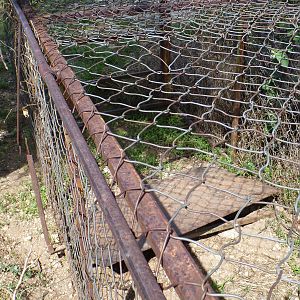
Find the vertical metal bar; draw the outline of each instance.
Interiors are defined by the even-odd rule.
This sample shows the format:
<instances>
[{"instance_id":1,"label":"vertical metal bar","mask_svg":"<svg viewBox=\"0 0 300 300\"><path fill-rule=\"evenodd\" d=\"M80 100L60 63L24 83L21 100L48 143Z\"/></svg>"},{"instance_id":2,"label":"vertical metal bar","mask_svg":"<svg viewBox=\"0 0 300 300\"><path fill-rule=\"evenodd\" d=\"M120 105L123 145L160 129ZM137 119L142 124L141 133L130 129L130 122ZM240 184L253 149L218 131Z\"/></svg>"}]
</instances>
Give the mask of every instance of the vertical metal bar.
<instances>
[{"instance_id":1,"label":"vertical metal bar","mask_svg":"<svg viewBox=\"0 0 300 300\"><path fill-rule=\"evenodd\" d=\"M21 30L22 30L20 21L18 21L18 29L17 48L17 72L16 77L17 85L16 89L17 91L16 116L16 139L19 150L20 155L21 153L20 134L20 69L21 61L20 63L21 57Z\"/></svg>"},{"instance_id":2,"label":"vertical metal bar","mask_svg":"<svg viewBox=\"0 0 300 300\"><path fill-rule=\"evenodd\" d=\"M171 53L170 51L171 47L171 42L165 39L168 28L165 20L169 15L167 11L167 0L162 0L160 1L161 9L161 16L162 24L161 26L162 34L164 38L160 43L160 54L161 62L162 78L162 82L165 83L165 84L170 82L171 78L169 67L171 64ZM172 88L170 84L168 84L164 86L164 91L168 92L172 92Z\"/></svg>"},{"instance_id":3,"label":"vertical metal bar","mask_svg":"<svg viewBox=\"0 0 300 300\"><path fill-rule=\"evenodd\" d=\"M37 176L32 155L30 154L29 149L26 141L27 154L27 156L26 154L28 164L34 192L36 199L37 207L40 220L44 237L49 253L51 254L55 251L51 242L51 241L48 228L46 222L44 210L41 197L40 191L40 187L39 185Z\"/></svg>"},{"instance_id":4,"label":"vertical metal bar","mask_svg":"<svg viewBox=\"0 0 300 300\"><path fill-rule=\"evenodd\" d=\"M233 147L237 147L238 141L238 134L237 129L239 125L239 120L241 113L241 103L240 103L242 96L241 87L242 89L242 84L237 82L236 82L234 86L235 91L234 94L235 94L234 98L237 102L234 102L232 108L233 114L232 123L232 127L234 130L231 135L231 144ZM239 43L238 49L237 52L238 56L237 57L237 73L240 74L242 73L245 67L244 51L244 47L245 49L243 38ZM243 76L238 75L239 79L239 80L243 81ZM237 150L233 148L233 154L235 154Z\"/></svg>"}]
</instances>

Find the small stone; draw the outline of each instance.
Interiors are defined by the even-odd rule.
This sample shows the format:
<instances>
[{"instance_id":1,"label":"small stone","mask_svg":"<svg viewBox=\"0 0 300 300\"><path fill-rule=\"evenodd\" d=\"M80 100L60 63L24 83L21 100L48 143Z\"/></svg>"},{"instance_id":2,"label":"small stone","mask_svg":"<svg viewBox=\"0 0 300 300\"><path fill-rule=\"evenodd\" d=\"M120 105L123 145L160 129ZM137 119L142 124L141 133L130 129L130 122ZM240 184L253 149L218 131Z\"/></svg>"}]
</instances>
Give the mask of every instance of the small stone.
<instances>
[{"instance_id":1,"label":"small stone","mask_svg":"<svg viewBox=\"0 0 300 300\"><path fill-rule=\"evenodd\" d=\"M54 242L57 243L59 242L59 234L58 233L55 233L51 234L51 237Z\"/></svg>"},{"instance_id":2,"label":"small stone","mask_svg":"<svg viewBox=\"0 0 300 300\"><path fill-rule=\"evenodd\" d=\"M230 229L232 230L229 230L219 233L219 236L223 238L231 239L235 239L238 238L239 234L235 229Z\"/></svg>"},{"instance_id":3,"label":"small stone","mask_svg":"<svg viewBox=\"0 0 300 300\"><path fill-rule=\"evenodd\" d=\"M32 240L32 236L28 236L24 238L24 241L31 241Z\"/></svg>"},{"instance_id":4,"label":"small stone","mask_svg":"<svg viewBox=\"0 0 300 300\"><path fill-rule=\"evenodd\" d=\"M282 250L281 249L281 247L279 243L276 243L272 249L274 251Z\"/></svg>"}]
</instances>

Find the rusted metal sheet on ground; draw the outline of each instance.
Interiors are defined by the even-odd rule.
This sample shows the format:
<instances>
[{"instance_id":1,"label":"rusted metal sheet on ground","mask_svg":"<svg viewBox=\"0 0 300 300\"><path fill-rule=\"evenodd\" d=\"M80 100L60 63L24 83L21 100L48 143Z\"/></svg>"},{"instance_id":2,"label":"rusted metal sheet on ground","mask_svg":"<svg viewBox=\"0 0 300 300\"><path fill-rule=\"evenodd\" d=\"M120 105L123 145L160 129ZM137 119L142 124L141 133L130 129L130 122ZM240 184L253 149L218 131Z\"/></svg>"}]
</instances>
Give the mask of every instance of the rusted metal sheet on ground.
<instances>
[{"instance_id":1,"label":"rusted metal sheet on ground","mask_svg":"<svg viewBox=\"0 0 300 300\"><path fill-rule=\"evenodd\" d=\"M73 142L73 146L77 156L89 180L94 193L103 212L115 239L118 243L119 248L125 260L127 266L131 274L140 295L145 299L165 299L162 292L138 246L134 237L116 202L115 198L108 186L103 176L100 171L95 159L92 155L84 138L73 117L58 86L33 33L29 24L22 10L16 0L11 0L17 16L22 25L24 31L28 40L29 45L37 62L41 76L46 84L51 95L56 108L69 135Z\"/></svg>"},{"instance_id":2,"label":"rusted metal sheet on ground","mask_svg":"<svg viewBox=\"0 0 300 300\"><path fill-rule=\"evenodd\" d=\"M171 176L163 180L152 180L148 188L157 190L161 193L156 194L157 200L170 218L176 213L183 203L188 203L188 209L181 209L174 220L174 224L178 234L182 236L187 235L196 230L227 216L237 212L242 209L253 204L270 200L278 195L278 190L258 180L236 175L226 170L216 166L208 166L208 163L202 163L202 165L183 174L176 174L176 176ZM202 182L202 176L205 171L205 182ZM174 201L176 198L179 202Z\"/></svg>"},{"instance_id":3,"label":"rusted metal sheet on ground","mask_svg":"<svg viewBox=\"0 0 300 300\"><path fill-rule=\"evenodd\" d=\"M204 227L210 228L210 226L214 222L233 214L237 214L239 210L252 205L272 200L277 196L279 191L277 189L262 182L254 179L236 175L215 165L208 168L208 163L204 162L198 168L194 168L180 174L172 175L164 179L151 180L147 186L148 190L153 190L158 192L152 192L159 204L165 212L170 220L182 205L181 203L188 202L188 209L181 209L174 220L173 224L179 236L189 237L197 236L197 232L205 232ZM117 201L128 223L132 220L133 216L132 212L128 210L124 204L124 197L118 197ZM135 225L132 229L137 238L143 233L140 227ZM146 244L139 244L144 251L151 248ZM117 249L117 247L112 239L110 245L112 249ZM119 262L119 257L117 256L110 258L115 262ZM102 236L97 236L99 244L101 244ZM202 182L202 176L205 171L205 182ZM109 263L109 257L106 262ZM186 198L187 194L190 197ZM223 221L220 225L225 223Z\"/></svg>"},{"instance_id":4,"label":"rusted metal sheet on ground","mask_svg":"<svg viewBox=\"0 0 300 300\"><path fill-rule=\"evenodd\" d=\"M156 201L154 196L150 193L145 192L141 179L133 165L125 161L125 153L115 138L110 133L109 129L99 114L97 114L97 110L91 99L86 95L84 89L81 84L76 78L72 69L68 66L66 61L59 51L58 47L48 34L43 23L40 19L33 17L31 21L42 48L51 64L52 70L56 75L58 81L65 89L64 94L67 101L73 105L84 123L89 133L107 164L119 187L132 211L136 211L136 216L149 244L161 262L169 278L174 285L179 296L183 299L197 299L205 297L204 299L216 299L216 297L207 295L207 292L214 293L209 283L204 282L205 276L200 269L184 245L182 241L175 239L169 238L171 233L176 237L176 232L168 225L168 220Z\"/></svg>"}]
</instances>

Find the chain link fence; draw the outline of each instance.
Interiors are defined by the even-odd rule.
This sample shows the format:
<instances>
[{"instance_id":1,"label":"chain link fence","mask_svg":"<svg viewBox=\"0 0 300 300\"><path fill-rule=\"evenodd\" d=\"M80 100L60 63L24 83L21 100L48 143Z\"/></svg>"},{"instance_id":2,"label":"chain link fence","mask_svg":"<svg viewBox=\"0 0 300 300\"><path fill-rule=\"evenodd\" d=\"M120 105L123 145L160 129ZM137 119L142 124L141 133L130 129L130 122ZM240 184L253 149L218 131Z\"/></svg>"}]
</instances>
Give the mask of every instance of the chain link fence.
<instances>
[{"instance_id":1,"label":"chain link fence","mask_svg":"<svg viewBox=\"0 0 300 300\"><path fill-rule=\"evenodd\" d=\"M6 9L10 17L10 24L15 33L14 43L16 66L20 60L22 75L22 85L28 115L32 120L38 155L49 202L52 207L59 230L61 242L65 244L74 284L80 299L126 299L137 298L150 299L150 295L158 299L165 299L162 292L138 246L132 233L104 179L95 160L92 155L59 89L25 17L16 1L12 1L11 5L7 3Z\"/></svg>"},{"instance_id":2,"label":"chain link fence","mask_svg":"<svg viewBox=\"0 0 300 300\"><path fill-rule=\"evenodd\" d=\"M300 133L300 10L298 1L171 1L89 1L79 4L60 1L60 6L50 7L48 2L32 3L38 12L29 14L32 27L43 51L83 134L122 211L164 292L166 299L206 299L221 297L228 299L295 299L299 297L300 271L299 247ZM77 283L83 299L92 290L97 299L128 299L128 290L133 298L131 273L126 272L118 247L95 200L92 190L61 121L44 87L32 54L25 42L22 65L32 103L37 143L51 202L68 245L73 272L79 275Z\"/></svg>"}]
</instances>

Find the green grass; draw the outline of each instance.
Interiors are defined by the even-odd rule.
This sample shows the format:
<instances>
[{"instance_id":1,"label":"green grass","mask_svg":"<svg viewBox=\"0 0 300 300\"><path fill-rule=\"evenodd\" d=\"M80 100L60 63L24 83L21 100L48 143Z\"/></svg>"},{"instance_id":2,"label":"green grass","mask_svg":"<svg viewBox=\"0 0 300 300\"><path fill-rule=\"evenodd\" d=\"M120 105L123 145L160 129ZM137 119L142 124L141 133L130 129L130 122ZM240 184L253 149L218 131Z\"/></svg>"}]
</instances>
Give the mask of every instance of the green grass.
<instances>
[{"instance_id":1,"label":"green grass","mask_svg":"<svg viewBox=\"0 0 300 300\"><path fill-rule=\"evenodd\" d=\"M23 265L16 263L8 263L0 262L0 274L3 274L7 280L0 282L0 287L1 299L9 299L4 295L9 294L13 294L23 269ZM29 299L30 295L29 289L43 285L46 283L46 278L44 274L39 270L33 266L29 266L25 272L23 278L21 286L19 286L16 296L16 300Z\"/></svg>"},{"instance_id":2,"label":"green grass","mask_svg":"<svg viewBox=\"0 0 300 300\"><path fill-rule=\"evenodd\" d=\"M134 113L127 116L125 120L120 120L110 123L110 128L115 134L119 135L118 139L122 147L128 148L126 153L130 160L141 162L149 165L156 166L159 164L160 155L161 155L168 149L161 149L157 147L145 144L143 143L149 143L154 145L158 145L162 147L176 147L169 152L166 159L170 160L185 156L190 156L195 155L204 159L208 159L210 157L195 150L180 150L176 148L192 148L207 152L211 152L212 148L206 139L197 135L187 133L182 136L183 131L178 128L186 128L186 125L183 119L177 115L163 115L155 119L155 114L151 113L144 114L140 113ZM130 147L130 142L126 141L123 137L135 139L136 141L138 134L141 141ZM139 172L144 173L147 169L147 167L140 164L136 166ZM156 122L154 123L154 117Z\"/></svg>"},{"instance_id":3,"label":"green grass","mask_svg":"<svg viewBox=\"0 0 300 300\"><path fill-rule=\"evenodd\" d=\"M220 294L226 293L225 292L225 287L227 283L231 283L233 282L233 278L232 277L227 279L222 282L214 281L212 281L211 285L214 291Z\"/></svg>"},{"instance_id":4,"label":"green grass","mask_svg":"<svg viewBox=\"0 0 300 300\"><path fill-rule=\"evenodd\" d=\"M140 56L141 48L127 41L119 41L110 46L102 46L98 44L89 43L89 44L73 46L61 49L62 54L68 59L68 63L74 70L78 78L83 81L95 80L99 78L99 76L108 74L125 69L127 65L134 62L134 58ZM58 36L62 35L58 32ZM53 35L56 35L54 30Z\"/></svg>"},{"instance_id":5,"label":"green grass","mask_svg":"<svg viewBox=\"0 0 300 300\"><path fill-rule=\"evenodd\" d=\"M65 11L67 7L72 5L75 3L82 4L80 5L88 4L92 4L95 2L91 0L82 0L75 2L73 1L75 0L29 0L30 4L41 13L54 13L62 11L63 12Z\"/></svg>"},{"instance_id":6,"label":"green grass","mask_svg":"<svg viewBox=\"0 0 300 300\"><path fill-rule=\"evenodd\" d=\"M170 166L170 162L184 157L195 158L204 161L212 161L214 154L217 158L217 161L222 164L223 168L235 174L242 176L252 176L257 167L252 160L250 156L245 158L239 166L246 170L240 170L234 166L239 165L234 160L234 155L230 149L223 149L220 147L213 148L206 138L190 132L184 133L181 129L187 129L188 127L185 121L181 116L174 114L165 114L158 117L153 113L134 112L126 114L124 118L116 120L110 122L109 119L105 120L121 145L123 149L126 149L126 154L129 159L135 162L135 166L138 172L142 175L147 175L151 169L148 165L157 167L163 154L168 153L163 158L164 166ZM99 164L103 169L104 163L97 152L94 144L90 141L90 148L95 156ZM156 146L174 148L167 152L167 148L162 149ZM139 141L135 143L131 141L126 140L126 138L136 141L139 135ZM179 148L188 148L183 150ZM144 143L154 144L149 145Z\"/></svg>"},{"instance_id":7,"label":"green grass","mask_svg":"<svg viewBox=\"0 0 300 300\"><path fill-rule=\"evenodd\" d=\"M298 276L300 275L300 267L299 262L298 264L296 260L293 256L289 261L289 265L293 274L293 275Z\"/></svg>"},{"instance_id":8,"label":"green grass","mask_svg":"<svg viewBox=\"0 0 300 300\"><path fill-rule=\"evenodd\" d=\"M11 273L15 276L19 278L22 272L22 268L20 265L16 264L8 264L0 263L0 272L5 273ZM37 271L32 268L28 268L25 272L24 277L23 277L25 281L35 276L37 272Z\"/></svg>"},{"instance_id":9,"label":"green grass","mask_svg":"<svg viewBox=\"0 0 300 300\"><path fill-rule=\"evenodd\" d=\"M38 210L35 195L32 189L31 183L27 183L23 185L23 186L20 192L16 193L6 193L2 198L0 202L0 213L16 214L14 213L20 214L21 218L26 219L30 219L38 215ZM40 189L43 206L45 207L47 203L46 189L45 186L41 186L41 189Z\"/></svg>"}]
</instances>

